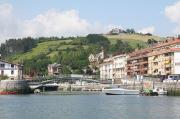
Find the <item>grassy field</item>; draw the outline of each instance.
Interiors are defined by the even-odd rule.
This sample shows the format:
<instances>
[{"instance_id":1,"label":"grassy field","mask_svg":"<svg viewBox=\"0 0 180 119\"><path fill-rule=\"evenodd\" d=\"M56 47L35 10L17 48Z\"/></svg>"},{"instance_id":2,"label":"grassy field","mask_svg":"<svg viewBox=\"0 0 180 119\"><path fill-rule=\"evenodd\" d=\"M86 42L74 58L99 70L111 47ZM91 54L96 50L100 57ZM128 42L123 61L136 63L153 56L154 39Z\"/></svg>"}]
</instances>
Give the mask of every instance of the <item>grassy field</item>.
<instances>
[{"instance_id":1,"label":"grassy field","mask_svg":"<svg viewBox=\"0 0 180 119\"><path fill-rule=\"evenodd\" d=\"M148 45L144 42L147 42L148 39L154 39L158 41L163 39L163 38L156 36L151 36L136 34L122 34L118 35L103 35L108 38L112 44L114 44L118 41L116 40L128 41L126 42L130 43L131 46L135 48L137 44L140 44L144 46Z\"/></svg>"},{"instance_id":2,"label":"grassy field","mask_svg":"<svg viewBox=\"0 0 180 119\"><path fill-rule=\"evenodd\" d=\"M68 48L74 48L79 46L75 45L73 45L67 43L72 41L73 40L62 40L60 41L49 41L40 43L39 42L37 46L30 51L23 54L17 54L12 57L10 57L10 61L11 60L14 62L18 62L23 60L24 59L31 59L36 56L42 53L43 53L50 57L51 58L59 53L58 52L58 51L67 49ZM85 45L83 46L85 49L89 47ZM61 44L62 42L66 42L67 44Z\"/></svg>"},{"instance_id":3,"label":"grassy field","mask_svg":"<svg viewBox=\"0 0 180 119\"><path fill-rule=\"evenodd\" d=\"M107 39L111 39L114 40L112 39L117 40L126 40L124 41L128 40L126 41L132 40L130 41L137 40L147 42L148 39L154 39L158 41L163 39L163 38L156 36L141 35L139 34L121 34L119 35L105 35L105 37L109 38Z\"/></svg>"},{"instance_id":4,"label":"grassy field","mask_svg":"<svg viewBox=\"0 0 180 119\"><path fill-rule=\"evenodd\" d=\"M54 51L59 48L64 49L68 47L69 47L69 45L65 46L67 45L62 45L61 47L60 43L65 42L67 43L73 40L63 40L61 41L49 41L40 43L39 42L37 46L30 51L26 53L17 55L15 55L12 59L12 60L16 61L14 62L19 61L23 59L31 59L36 56L42 53L48 54L46 53L50 52L49 55L52 56L56 54L57 52L58 51Z\"/></svg>"},{"instance_id":5,"label":"grassy field","mask_svg":"<svg viewBox=\"0 0 180 119\"><path fill-rule=\"evenodd\" d=\"M78 47L77 45L73 45L69 44L67 44L73 40L62 40L58 41L48 41L36 44L38 45L30 51L26 53L22 54L17 54L10 58L13 61L18 62L24 59L31 59L36 56L42 53L43 53L50 57L51 58L55 55L57 55L59 50L63 50L69 48L73 48ZM127 41L133 48L136 48L137 44L139 44L143 46L147 46L146 41L147 43L147 40L152 38L159 41L160 40L163 38L156 36L151 36L135 34L123 34L119 35L103 35L108 38L111 43L114 44L118 41L117 40ZM89 47L85 45L82 47L87 48ZM62 42L67 42L63 44Z\"/></svg>"}]
</instances>

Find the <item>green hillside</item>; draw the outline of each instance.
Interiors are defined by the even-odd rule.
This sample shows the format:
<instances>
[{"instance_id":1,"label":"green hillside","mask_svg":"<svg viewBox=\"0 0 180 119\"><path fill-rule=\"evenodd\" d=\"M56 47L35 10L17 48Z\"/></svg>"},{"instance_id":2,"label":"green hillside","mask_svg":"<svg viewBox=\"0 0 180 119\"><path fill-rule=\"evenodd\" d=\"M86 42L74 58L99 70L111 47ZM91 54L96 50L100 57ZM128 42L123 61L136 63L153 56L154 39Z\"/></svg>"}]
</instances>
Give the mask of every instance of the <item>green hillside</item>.
<instances>
[{"instance_id":1,"label":"green hillside","mask_svg":"<svg viewBox=\"0 0 180 119\"><path fill-rule=\"evenodd\" d=\"M67 48L71 48L75 46L71 45L68 45L68 43L72 41L73 40L62 40L58 41L48 41L40 43L37 44L37 46L28 52L21 54L17 54L12 57L11 56L11 60L15 61L16 62L26 59L32 59L38 55L41 54L45 54L52 57L53 56L56 54L57 54L58 48L60 51L60 49L62 50ZM66 44L67 43L67 46Z\"/></svg>"},{"instance_id":2,"label":"green hillside","mask_svg":"<svg viewBox=\"0 0 180 119\"><path fill-rule=\"evenodd\" d=\"M33 49L28 52L22 54L18 54L14 55L10 59L16 62L26 59L31 59L42 53L47 55L48 56L52 58L55 55L57 55L59 50L64 50L68 48L75 48L76 46L77 45L72 45L70 42L73 40L71 39L67 40L53 41L48 41L42 42L37 44L37 46L33 48ZM136 48L136 45L139 44L145 46L148 39L154 39L158 41L162 39L161 37L155 36L151 36L135 34L123 34L119 35L103 35L108 38L108 39L111 43L112 44L116 44L117 40L127 41L133 48ZM89 47L84 45L83 47L85 48Z\"/></svg>"},{"instance_id":3,"label":"green hillside","mask_svg":"<svg viewBox=\"0 0 180 119\"><path fill-rule=\"evenodd\" d=\"M119 35L103 35L108 38L112 44L115 44L117 41L118 40L126 41L129 42L132 47L136 48L136 44L140 44L144 46L146 46L146 43L144 43L148 41L148 39L153 39L157 41L159 41L163 39L162 37L151 35L153 36L138 34L132 34L122 33Z\"/></svg>"},{"instance_id":4,"label":"green hillside","mask_svg":"<svg viewBox=\"0 0 180 119\"><path fill-rule=\"evenodd\" d=\"M13 62L18 63L22 63L23 61L25 74L32 75L30 76L41 75L46 75L47 73L47 65L53 63L58 63L62 64L63 68L63 72L64 74L75 73L83 73L83 69L88 69L89 62L88 61L88 57L91 53L95 54L100 52L102 47L108 52L106 53L112 54L116 52L127 53L131 52L136 48L142 48L147 47L147 40L150 39L161 40L161 38L156 36L149 36L134 34L111 35L103 35L91 34L84 37L79 37L59 38L55 37L51 38L41 38L35 39L31 38L15 39L11 39L5 43L1 45L0 49L0 53L7 59ZM30 43L32 47L27 47L29 46Z\"/></svg>"}]
</instances>

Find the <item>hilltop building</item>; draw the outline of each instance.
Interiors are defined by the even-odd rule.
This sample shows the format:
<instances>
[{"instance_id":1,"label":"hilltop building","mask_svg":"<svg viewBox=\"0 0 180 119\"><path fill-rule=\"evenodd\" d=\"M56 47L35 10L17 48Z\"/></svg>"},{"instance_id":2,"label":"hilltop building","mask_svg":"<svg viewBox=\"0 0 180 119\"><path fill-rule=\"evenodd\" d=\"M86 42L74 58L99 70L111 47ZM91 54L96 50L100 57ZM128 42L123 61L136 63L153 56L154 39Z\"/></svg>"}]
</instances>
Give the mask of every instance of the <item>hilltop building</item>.
<instances>
[{"instance_id":1,"label":"hilltop building","mask_svg":"<svg viewBox=\"0 0 180 119\"><path fill-rule=\"evenodd\" d=\"M126 31L122 29L117 28L113 28L108 34L113 35L118 35L122 33L126 33Z\"/></svg>"},{"instance_id":2,"label":"hilltop building","mask_svg":"<svg viewBox=\"0 0 180 119\"><path fill-rule=\"evenodd\" d=\"M10 79L15 80L23 79L23 65L11 63L6 61L0 60L0 76L6 76Z\"/></svg>"}]
</instances>

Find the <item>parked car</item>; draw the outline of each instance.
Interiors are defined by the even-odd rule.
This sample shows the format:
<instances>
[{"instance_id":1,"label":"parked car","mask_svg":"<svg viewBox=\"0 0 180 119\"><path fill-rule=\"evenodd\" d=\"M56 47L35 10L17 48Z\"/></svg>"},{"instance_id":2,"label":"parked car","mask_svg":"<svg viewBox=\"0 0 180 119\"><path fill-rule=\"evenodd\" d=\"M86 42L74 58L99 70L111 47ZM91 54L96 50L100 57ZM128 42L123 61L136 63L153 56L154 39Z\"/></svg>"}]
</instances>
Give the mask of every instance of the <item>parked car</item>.
<instances>
[{"instance_id":1,"label":"parked car","mask_svg":"<svg viewBox=\"0 0 180 119\"><path fill-rule=\"evenodd\" d=\"M167 79L170 80L180 80L180 75L169 75Z\"/></svg>"}]
</instances>

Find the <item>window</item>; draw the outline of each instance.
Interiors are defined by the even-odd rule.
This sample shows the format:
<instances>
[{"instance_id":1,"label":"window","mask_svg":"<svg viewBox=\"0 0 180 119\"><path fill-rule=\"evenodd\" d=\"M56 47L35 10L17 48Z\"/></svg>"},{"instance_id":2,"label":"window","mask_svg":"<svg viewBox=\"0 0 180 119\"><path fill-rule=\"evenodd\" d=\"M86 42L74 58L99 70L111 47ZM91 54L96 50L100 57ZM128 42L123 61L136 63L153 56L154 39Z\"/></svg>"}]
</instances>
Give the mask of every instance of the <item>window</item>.
<instances>
[{"instance_id":1,"label":"window","mask_svg":"<svg viewBox=\"0 0 180 119\"><path fill-rule=\"evenodd\" d=\"M0 67L3 68L5 67L5 64L0 64Z\"/></svg>"},{"instance_id":2,"label":"window","mask_svg":"<svg viewBox=\"0 0 180 119\"><path fill-rule=\"evenodd\" d=\"M11 68L14 68L14 64L11 64Z\"/></svg>"},{"instance_id":3,"label":"window","mask_svg":"<svg viewBox=\"0 0 180 119\"><path fill-rule=\"evenodd\" d=\"M4 75L4 71L2 69L1 71L1 75L3 76Z\"/></svg>"},{"instance_id":4,"label":"window","mask_svg":"<svg viewBox=\"0 0 180 119\"><path fill-rule=\"evenodd\" d=\"M12 76L14 73L13 69L11 72Z\"/></svg>"}]
</instances>

